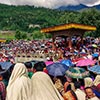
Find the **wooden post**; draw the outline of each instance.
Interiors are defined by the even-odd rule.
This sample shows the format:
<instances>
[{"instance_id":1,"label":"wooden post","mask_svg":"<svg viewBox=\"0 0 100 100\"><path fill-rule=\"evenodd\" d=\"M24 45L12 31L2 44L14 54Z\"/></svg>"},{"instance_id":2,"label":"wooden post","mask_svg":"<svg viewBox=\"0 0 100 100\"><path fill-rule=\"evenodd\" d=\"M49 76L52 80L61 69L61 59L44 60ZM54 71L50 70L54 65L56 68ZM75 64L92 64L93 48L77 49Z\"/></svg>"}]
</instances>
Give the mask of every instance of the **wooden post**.
<instances>
[{"instance_id":1,"label":"wooden post","mask_svg":"<svg viewBox=\"0 0 100 100\"><path fill-rule=\"evenodd\" d=\"M55 48L56 48L54 43L55 41L55 36L53 34L52 39L52 49L55 50Z\"/></svg>"},{"instance_id":2,"label":"wooden post","mask_svg":"<svg viewBox=\"0 0 100 100\"><path fill-rule=\"evenodd\" d=\"M72 45L71 36L69 36L69 40L68 43L69 41L68 46L71 50L72 49Z\"/></svg>"}]
</instances>

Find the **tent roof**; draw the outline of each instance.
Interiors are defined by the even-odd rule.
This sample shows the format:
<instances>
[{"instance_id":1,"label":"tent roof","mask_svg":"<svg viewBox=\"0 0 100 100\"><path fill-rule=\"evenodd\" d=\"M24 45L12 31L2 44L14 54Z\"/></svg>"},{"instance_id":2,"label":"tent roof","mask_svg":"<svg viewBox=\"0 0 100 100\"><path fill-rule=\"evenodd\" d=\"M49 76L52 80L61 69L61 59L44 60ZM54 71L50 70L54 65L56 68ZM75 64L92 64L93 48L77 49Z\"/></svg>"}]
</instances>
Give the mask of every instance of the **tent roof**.
<instances>
[{"instance_id":1,"label":"tent roof","mask_svg":"<svg viewBox=\"0 0 100 100\"><path fill-rule=\"evenodd\" d=\"M57 25L57 26L50 27L41 29L41 32L48 33L56 31L61 31L71 29L79 29L87 31L95 31L96 29L96 27L94 26L81 24L70 23L70 24Z\"/></svg>"},{"instance_id":2,"label":"tent roof","mask_svg":"<svg viewBox=\"0 0 100 100\"><path fill-rule=\"evenodd\" d=\"M6 39L0 39L0 42L6 42Z\"/></svg>"}]
</instances>

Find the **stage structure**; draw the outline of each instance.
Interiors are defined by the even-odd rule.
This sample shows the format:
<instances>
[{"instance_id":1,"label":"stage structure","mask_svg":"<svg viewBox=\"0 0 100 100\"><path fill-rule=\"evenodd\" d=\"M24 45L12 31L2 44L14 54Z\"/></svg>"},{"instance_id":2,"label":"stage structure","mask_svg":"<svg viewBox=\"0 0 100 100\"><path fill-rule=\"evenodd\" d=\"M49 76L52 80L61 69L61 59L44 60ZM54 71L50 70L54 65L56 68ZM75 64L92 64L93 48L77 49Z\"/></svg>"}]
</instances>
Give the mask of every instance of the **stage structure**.
<instances>
[{"instance_id":1,"label":"stage structure","mask_svg":"<svg viewBox=\"0 0 100 100\"><path fill-rule=\"evenodd\" d=\"M69 37L69 48L72 48L71 37L74 36L80 36L82 39L83 40L84 33L88 31L95 31L96 29L96 27L94 26L81 24L71 23L70 24L66 24L54 26L46 28L41 29L41 32L51 34L52 35L53 43L55 40L55 38L60 36L61 37L65 38L66 41L66 37Z\"/></svg>"}]
</instances>

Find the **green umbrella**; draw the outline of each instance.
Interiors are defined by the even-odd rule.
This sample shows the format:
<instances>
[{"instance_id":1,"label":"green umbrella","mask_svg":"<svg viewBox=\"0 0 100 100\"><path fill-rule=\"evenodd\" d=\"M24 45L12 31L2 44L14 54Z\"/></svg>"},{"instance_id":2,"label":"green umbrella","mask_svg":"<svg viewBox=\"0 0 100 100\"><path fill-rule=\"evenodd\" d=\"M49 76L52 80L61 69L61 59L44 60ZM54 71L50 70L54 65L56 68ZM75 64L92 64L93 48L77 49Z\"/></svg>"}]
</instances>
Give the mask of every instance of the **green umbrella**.
<instances>
[{"instance_id":1,"label":"green umbrella","mask_svg":"<svg viewBox=\"0 0 100 100\"><path fill-rule=\"evenodd\" d=\"M81 79L86 77L89 76L89 72L84 69L85 68L74 67L70 67L66 72L66 76L68 76L72 78L74 78Z\"/></svg>"}]
</instances>

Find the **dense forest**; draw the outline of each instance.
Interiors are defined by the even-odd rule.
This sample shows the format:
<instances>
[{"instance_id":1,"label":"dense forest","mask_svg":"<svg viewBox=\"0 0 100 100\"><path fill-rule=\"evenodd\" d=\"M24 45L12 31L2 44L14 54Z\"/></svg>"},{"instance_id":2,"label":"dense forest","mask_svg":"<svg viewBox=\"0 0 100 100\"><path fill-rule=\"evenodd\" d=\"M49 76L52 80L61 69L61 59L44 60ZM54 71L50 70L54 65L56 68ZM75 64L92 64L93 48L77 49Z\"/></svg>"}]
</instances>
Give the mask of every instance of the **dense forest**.
<instances>
[{"instance_id":1,"label":"dense forest","mask_svg":"<svg viewBox=\"0 0 100 100\"><path fill-rule=\"evenodd\" d=\"M89 9L85 9L81 11L76 12L74 11L62 11L55 9L56 10L52 9L43 8L39 7L39 8L32 6L10 6L2 4L0 4L0 30L11 30L16 31L17 35L19 33L25 32L30 33L34 33L34 34L38 33L41 28L57 25L61 24L70 23L79 23L89 25L93 25L97 27L97 29L96 31L87 33L86 35L94 36L96 37L100 36L100 11L93 8Z\"/></svg>"}]
</instances>

